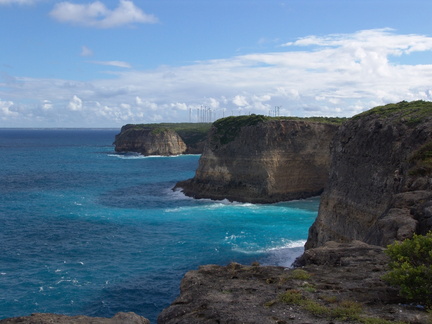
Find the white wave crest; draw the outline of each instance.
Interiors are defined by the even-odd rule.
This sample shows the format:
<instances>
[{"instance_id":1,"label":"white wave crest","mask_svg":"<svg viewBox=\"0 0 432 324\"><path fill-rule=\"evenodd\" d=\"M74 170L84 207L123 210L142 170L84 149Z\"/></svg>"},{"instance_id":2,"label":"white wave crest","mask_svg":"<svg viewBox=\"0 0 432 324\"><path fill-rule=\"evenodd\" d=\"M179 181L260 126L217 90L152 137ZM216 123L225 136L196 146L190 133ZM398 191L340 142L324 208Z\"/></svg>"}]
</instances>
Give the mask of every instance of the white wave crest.
<instances>
[{"instance_id":1,"label":"white wave crest","mask_svg":"<svg viewBox=\"0 0 432 324\"><path fill-rule=\"evenodd\" d=\"M131 152L127 153L111 153L107 156L114 157L121 159L143 159L164 158L176 158L184 156L201 156L198 154L187 154L171 155L165 156L167 155L143 155L139 153L133 152Z\"/></svg>"},{"instance_id":2,"label":"white wave crest","mask_svg":"<svg viewBox=\"0 0 432 324\"><path fill-rule=\"evenodd\" d=\"M292 249L299 249L299 248L303 249L306 242L305 240L299 240L297 241L289 241L278 246L263 248L265 247L260 247L256 244L248 244L247 247L241 247L233 244L232 250L238 252L245 254L259 254L272 253ZM226 241L230 241L237 238L241 238L242 236L231 235L231 236L225 238Z\"/></svg>"}]
</instances>

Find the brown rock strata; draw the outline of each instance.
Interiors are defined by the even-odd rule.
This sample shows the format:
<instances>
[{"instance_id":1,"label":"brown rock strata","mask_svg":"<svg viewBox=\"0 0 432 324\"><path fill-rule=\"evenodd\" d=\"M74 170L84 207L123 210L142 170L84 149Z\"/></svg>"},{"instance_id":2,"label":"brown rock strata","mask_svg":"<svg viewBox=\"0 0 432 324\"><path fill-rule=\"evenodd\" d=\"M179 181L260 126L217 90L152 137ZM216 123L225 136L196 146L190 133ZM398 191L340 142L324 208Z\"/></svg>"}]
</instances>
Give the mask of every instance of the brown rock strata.
<instances>
[{"instance_id":1,"label":"brown rock strata","mask_svg":"<svg viewBox=\"0 0 432 324\"><path fill-rule=\"evenodd\" d=\"M322 191L327 180L329 163L329 144L337 129L337 125L315 122L295 120L266 120L253 125L239 126L222 131L215 125L211 130L194 178L178 183L176 188L181 188L185 194L196 198L227 199L233 201L260 203L267 203L304 198L319 195ZM235 132L235 136L226 140L227 132Z\"/></svg>"},{"instance_id":2,"label":"brown rock strata","mask_svg":"<svg viewBox=\"0 0 432 324\"><path fill-rule=\"evenodd\" d=\"M187 150L187 146L179 135L174 130L166 128L165 129L141 128L134 128L134 125L126 125L116 137L114 143L116 152L134 152L146 155L160 155L164 156L184 154Z\"/></svg>"}]
</instances>

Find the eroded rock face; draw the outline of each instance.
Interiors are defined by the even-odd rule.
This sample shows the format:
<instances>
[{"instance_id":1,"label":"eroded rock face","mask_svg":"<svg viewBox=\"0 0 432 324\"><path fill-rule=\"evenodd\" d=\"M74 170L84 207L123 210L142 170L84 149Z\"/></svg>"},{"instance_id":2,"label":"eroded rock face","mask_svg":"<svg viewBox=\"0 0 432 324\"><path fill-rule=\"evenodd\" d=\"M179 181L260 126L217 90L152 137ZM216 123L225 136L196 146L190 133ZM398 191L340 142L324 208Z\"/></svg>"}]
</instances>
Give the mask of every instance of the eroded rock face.
<instances>
[{"instance_id":1,"label":"eroded rock face","mask_svg":"<svg viewBox=\"0 0 432 324\"><path fill-rule=\"evenodd\" d=\"M136 152L145 155L161 155L166 156L183 154L187 151L187 146L179 135L173 129L168 129L134 128L133 125L128 125L123 127L120 133L116 136L114 144L116 152Z\"/></svg>"},{"instance_id":2,"label":"eroded rock face","mask_svg":"<svg viewBox=\"0 0 432 324\"><path fill-rule=\"evenodd\" d=\"M92 317L80 315L78 316L69 316L54 314L40 313L36 313L29 316L11 318L0 320L0 324L50 324L54 323L59 324L150 324L149 320L143 317L131 312L127 313L119 312L114 317L110 318Z\"/></svg>"},{"instance_id":3,"label":"eroded rock face","mask_svg":"<svg viewBox=\"0 0 432 324\"><path fill-rule=\"evenodd\" d=\"M322 196L318 218L310 229L306 249L320 246L329 241L348 242L352 240L358 240L371 244L385 246L395 241L411 237L414 233L423 234L432 229L432 180L431 176L432 138L432 103L419 101L410 103L405 102L376 108L353 118L339 129L332 146L332 159L328 184Z\"/></svg>"},{"instance_id":4,"label":"eroded rock face","mask_svg":"<svg viewBox=\"0 0 432 324\"><path fill-rule=\"evenodd\" d=\"M319 195L323 189L328 177L330 142L337 129L337 125L305 121L281 120L268 120L236 128L232 127L222 131L216 125L211 130L194 178L178 183L176 187L182 189L185 194L197 198L226 199L245 202L265 203L304 198ZM236 135L229 135L232 131Z\"/></svg>"}]
</instances>

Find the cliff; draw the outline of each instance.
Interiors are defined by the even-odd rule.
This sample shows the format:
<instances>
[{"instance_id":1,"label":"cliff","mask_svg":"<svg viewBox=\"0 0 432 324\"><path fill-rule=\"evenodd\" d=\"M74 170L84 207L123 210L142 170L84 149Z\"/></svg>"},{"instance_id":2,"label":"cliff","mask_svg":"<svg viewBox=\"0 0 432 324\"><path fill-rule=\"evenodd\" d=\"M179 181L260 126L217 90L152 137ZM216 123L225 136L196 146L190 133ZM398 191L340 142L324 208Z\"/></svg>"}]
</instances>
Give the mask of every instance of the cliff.
<instances>
[{"instance_id":1,"label":"cliff","mask_svg":"<svg viewBox=\"0 0 432 324\"><path fill-rule=\"evenodd\" d=\"M309 237L306 245L307 249L323 245L327 241L347 242L353 240L358 240L371 244L385 246L395 240L401 240L411 237L413 233L424 234L432 228L432 102L416 101L411 103L405 102L378 107L356 116L340 127L333 142L329 181L321 199L319 214L309 233Z\"/></svg>"},{"instance_id":2,"label":"cliff","mask_svg":"<svg viewBox=\"0 0 432 324\"><path fill-rule=\"evenodd\" d=\"M329 164L329 145L338 126L330 122L316 122L308 120L294 119L278 119L256 115L251 116L229 117L221 119L215 122L210 132L194 178L177 183L176 188L181 188L185 194L197 198L226 199L237 201L260 203L265 203L304 198L321 194L327 180Z\"/></svg>"},{"instance_id":3,"label":"cliff","mask_svg":"<svg viewBox=\"0 0 432 324\"><path fill-rule=\"evenodd\" d=\"M114 143L116 152L136 152L145 155L168 155L191 154L198 154L202 153L207 133L210 128L210 124L198 123L197 124L187 123L167 124L129 124L122 127L120 133L116 135Z\"/></svg>"}]
</instances>

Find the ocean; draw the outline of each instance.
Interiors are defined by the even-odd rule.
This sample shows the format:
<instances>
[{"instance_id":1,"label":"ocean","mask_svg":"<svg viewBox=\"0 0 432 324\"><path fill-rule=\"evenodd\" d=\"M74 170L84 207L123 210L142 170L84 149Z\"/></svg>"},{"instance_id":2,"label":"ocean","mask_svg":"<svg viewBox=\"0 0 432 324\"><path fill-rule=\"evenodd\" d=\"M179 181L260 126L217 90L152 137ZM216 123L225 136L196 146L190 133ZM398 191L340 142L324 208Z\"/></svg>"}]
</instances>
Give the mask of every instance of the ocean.
<instances>
[{"instance_id":1,"label":"ocean","mask_svg":"<svg viewBox=\"0 0 432 324\"><path fill-rule=\"evenodd\" d=\"M308 230L317 215L319 198L265 205L189 198L172 189L176 182L193 177L200 155L186 155L171 157L146 157L135 154L116 154L112 142L119 129L0 129L0 319L40 312L109 317L120 311L135 312L155 322L158 314L178 296L181 277L189 270L197 269L201 264L216 264L225 265L231 262L249 264L256 261L264 265L276 265L288 267L303 250Z\"/></svg>"}]
</instances>

